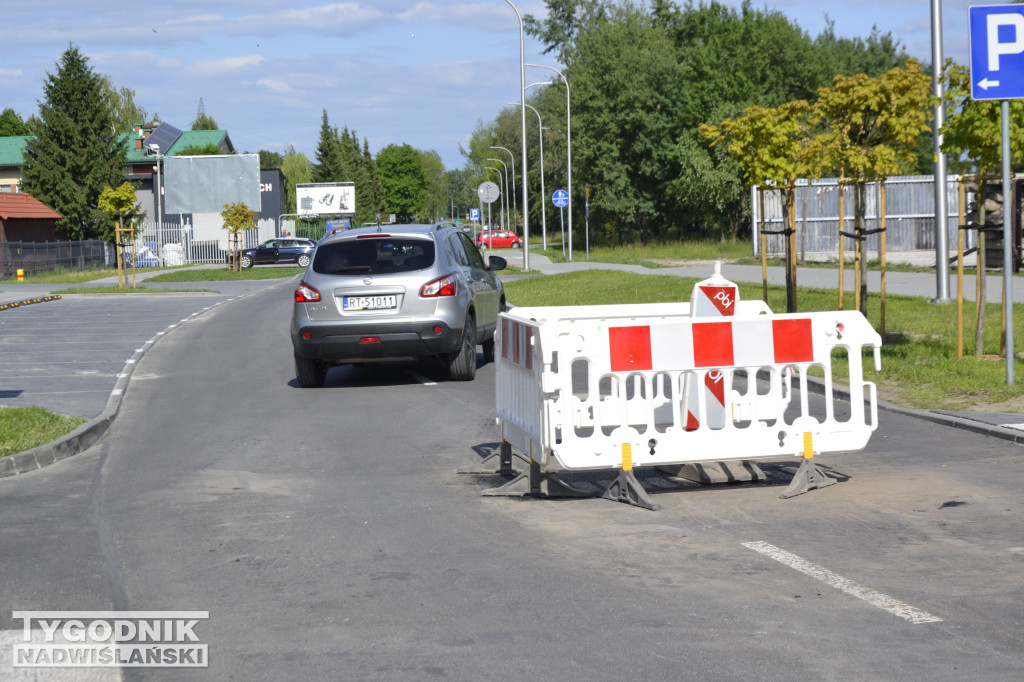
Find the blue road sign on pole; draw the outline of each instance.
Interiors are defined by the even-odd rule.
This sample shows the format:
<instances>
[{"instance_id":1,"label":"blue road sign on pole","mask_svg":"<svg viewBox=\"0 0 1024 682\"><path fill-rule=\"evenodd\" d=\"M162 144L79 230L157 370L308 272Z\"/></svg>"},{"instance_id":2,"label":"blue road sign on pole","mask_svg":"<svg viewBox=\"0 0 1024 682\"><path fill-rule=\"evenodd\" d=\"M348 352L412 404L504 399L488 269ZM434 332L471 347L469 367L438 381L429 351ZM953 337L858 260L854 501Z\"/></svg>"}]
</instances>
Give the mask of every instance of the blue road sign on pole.
<instances>
[{"instance_id":1,"label":"blue road sign on pole","mask_svg":"<svg viewBox=\"0 0 1024 682\"><path fill-rule=\"evenodd\" d=\"M971 97L976 100L1004 100L1024 97L1024 5L1016 4L973 6L969 8L969 25Z\"/></svg>"},{"instance_id":2,"label":"blue road sign on pole","mask_svg":"<svg viewBox=\"0 0 1024 682\"><path fill-rule=\"evenodd\" d=\"M480 212L478 208L470 208L470 220L473 222L479 222L480 218Z\"/></svg>"},{"instance_id":3,"label":"blue road sign on pole","mask_svg":"<svg viewBox=\"0 0 1024 682\"><path fill-rule=\"evenodd\" d=\"M559 189L554 192L552 196L552 203L557 207L562 208L567 206L569 202L569 195L565 190Z\"/></svg>"}]
</instances>

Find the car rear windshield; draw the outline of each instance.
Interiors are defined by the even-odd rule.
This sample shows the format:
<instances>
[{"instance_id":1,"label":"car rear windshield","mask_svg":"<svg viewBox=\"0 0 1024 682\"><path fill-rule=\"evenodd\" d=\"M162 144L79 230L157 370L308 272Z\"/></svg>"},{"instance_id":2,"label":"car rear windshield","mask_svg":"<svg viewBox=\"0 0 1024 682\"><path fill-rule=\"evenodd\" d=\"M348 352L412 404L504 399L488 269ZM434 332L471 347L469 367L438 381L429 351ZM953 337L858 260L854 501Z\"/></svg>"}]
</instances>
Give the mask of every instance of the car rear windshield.
<instances>
[{"instance_id":1,"label":"car rear windshield","mask_svg":"<svg viewBox=\"0 0 1024 682\"><path fill-rule=\"evenodd\" d=\"M313 271L323 274L381 274L414 271L428 268L433 265L435 256L435 246L433 240L410 238L375 238L373 239L350 239L320 245L316 251L313 263Z\"/></svg>"}]
</instances>

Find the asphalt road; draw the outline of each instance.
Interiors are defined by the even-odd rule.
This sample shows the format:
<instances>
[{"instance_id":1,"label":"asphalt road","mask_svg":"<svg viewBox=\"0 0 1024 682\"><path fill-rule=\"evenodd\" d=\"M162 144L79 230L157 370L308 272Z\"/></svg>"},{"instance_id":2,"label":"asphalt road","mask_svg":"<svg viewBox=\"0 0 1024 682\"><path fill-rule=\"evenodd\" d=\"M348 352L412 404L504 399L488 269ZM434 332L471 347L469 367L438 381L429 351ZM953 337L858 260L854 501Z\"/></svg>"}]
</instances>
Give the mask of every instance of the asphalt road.
<instances>
[{"instance_id":1,"label":"asphalt road","mask_svg":"<svg viewBox=\"0 0 1024 682\"><path fill-rule=\"evenodd\" d=\"M705 488L642 476L663 509L653 512L598 499L556 500L485 498L479 493L500 480L454 473L495 446L493 365L482 365L473 383L448 383L440 367L424 364L334 369L322 390L300 390L294 381L287 327L290 284L282 283L231 301L181 326L147 351L134 371L119 414L102 441L81 455L41 470L0 481L3 551L0 557L0 603L12 610L209 610L211 619L196 629L211 652L209 669L128 671L127 679L362 680L484 679L905 680L1018 679L1024 658L1021 636L1024 451L1009 442L886 412L866 452L821 458L840 483L788 500L778 499L795 467L769 464L766 484ZM0 666L2 679L38 679L18 676Z\"/></svg>"}]
</instances>

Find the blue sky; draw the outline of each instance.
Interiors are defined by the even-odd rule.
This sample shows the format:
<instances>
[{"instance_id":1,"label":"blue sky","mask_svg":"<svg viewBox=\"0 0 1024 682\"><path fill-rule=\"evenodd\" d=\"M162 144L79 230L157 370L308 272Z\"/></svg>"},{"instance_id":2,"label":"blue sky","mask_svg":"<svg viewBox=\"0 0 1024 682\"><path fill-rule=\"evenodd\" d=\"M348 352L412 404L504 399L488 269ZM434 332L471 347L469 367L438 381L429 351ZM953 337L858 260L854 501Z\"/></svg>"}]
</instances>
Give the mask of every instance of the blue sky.
<instances>
[{"instance_id":1,"label":"blue sky","mask_svg":"<svg viewBox=\"0 0 1024 682\"><path fill-rule=\"evenodd\" d=\"M137 104L179 128L188 128L200 105L228 132L239 151L283 151L288 144L313 159L323 110L327 110L332 125L349 128L368 140L373 154L392 142L438 152L448 169L462 167L464 160L459 151L480 122L490 121L505 104L519 99L519 25L513 8L504 0L368 0L339 2L248 0L177 0L171 3L126 3L121 0L40 0L34 3L4 3L0 32L0 108L13 107L23 118L35 113L46 73L53 72L62 52L73 42L90 60L93 69L110 77L116 86L133 88ZM839 36L868 36L873 26L898 38L912 56L931 62L930 0L854 0L835 4L813 0L780 0L753 5L778 9L813 37L825 27L827 13ZM944 56L967 62L967 0L943 1ZM537 43L526 37L526 62L560 66ZM544 15L543 1L512 0L523 14ZM549 79L550 72L528 68L527 83ZM724 0L723 5L739 6L742 0Z\"/></svg>"}]
</instances>

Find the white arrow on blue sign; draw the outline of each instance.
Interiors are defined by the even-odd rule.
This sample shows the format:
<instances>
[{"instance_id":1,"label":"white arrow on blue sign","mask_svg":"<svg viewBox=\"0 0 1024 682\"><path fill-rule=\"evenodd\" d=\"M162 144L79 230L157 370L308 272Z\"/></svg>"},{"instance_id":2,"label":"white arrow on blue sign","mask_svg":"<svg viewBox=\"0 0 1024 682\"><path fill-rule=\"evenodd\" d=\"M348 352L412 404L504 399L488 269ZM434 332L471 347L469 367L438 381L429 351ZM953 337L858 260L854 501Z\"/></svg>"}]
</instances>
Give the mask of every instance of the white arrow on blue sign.
<instances>
[{"instance_id":1,"label":"white arrow on blue sign","mask_svg":"<svg viewBox=\"0 0 1024 682\"><path fill-rule=\"evenodd\" d=\"M554 192L552 196L552 201L555 206L561 208L566 207L569 202L569 195L565 190L559 189Z\"/></svg>"},{"instance_id":2,"label":"white arrow on blue sign","mask_svg":"<svg viewBox=\"0 0 1024 682\"><path fill-rule=\"evenodd\" d=\"M969 7L969 22L971 97L976 100L998 100L1024 98L1024 4L1002 5L975 6Z\"/></svg>"}]
</instances>

